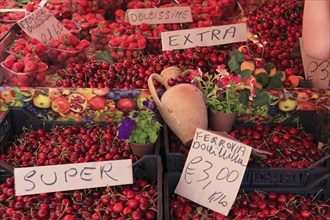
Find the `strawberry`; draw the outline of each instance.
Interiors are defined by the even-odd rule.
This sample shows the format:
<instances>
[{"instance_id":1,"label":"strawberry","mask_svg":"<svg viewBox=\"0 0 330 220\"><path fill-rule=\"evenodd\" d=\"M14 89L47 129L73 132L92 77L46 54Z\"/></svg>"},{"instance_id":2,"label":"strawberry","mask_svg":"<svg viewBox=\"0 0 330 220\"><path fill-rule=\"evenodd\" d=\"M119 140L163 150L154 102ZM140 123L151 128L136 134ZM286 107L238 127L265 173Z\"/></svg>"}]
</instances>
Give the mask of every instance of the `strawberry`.
<instances>
[{"instance_id":1,"label":"strawberry","mask_svg":"<svg viewBox=\"0 0 330 220\"><path fill-rule=\"evenodd\" d=\"M78 44L79 43L79 39L73 35L72 34L68 34L70 35L67 35L67 41L66 42L68 46L72 46L71 45L73 46Z\"/></svg>"},{"instance_id":2,"label":"strawberry","mask_svg":"<svg viewBox=\"0 0 330 220\"><path fill-rule=\"evenodd\" d=\"M14 63L15 63L14 60L10 59L5 59L7 60L3 61L3 65L9 69L11 69Z\"/></svg>"},{"instance_id":3,"label":"strawberry","mask_svg":"<svg viewBox=\"0 0 330 220\"><path fill-rule=\"evenodd\" d=\"M146 24L147 23L143 23L139 25L139 29L142 31L145 31L150 30L150 25Z\"/></svg>"},{"instance_id":4,"label":"strawberry","mask_svg":"<svg viewBox=\"0 0 330 220\"><path fill-rule=\"evenodd\" d=\"M138 40L137 43L138 47L136 48L142 49L140 48L145 48L146 44L146 40L140 39L142 40Z\"/></svg>"},{"instance_id":5,"label":"strawberry","mask_svg":"<svg viewBox=\"0 0 330 220\"><path fill-rule=\"evenodd\" d=\"M44 70L48 68L48 65L46 63L42 62L41 61L38 65L38 70Z\"/></svg>"},{"instance_id":6,"label":"strawberry","mask_svg":"<svg viewBox=\"0 0 330 220\"><path fill-rule=\"evenodd\" d=\"M128 48L133 49L134 49L138 48L138 44L136 43L131 43L133 42L129 43L129 44Z\"/></svg>"},{"instance_id":7,"label":"strawberry","mask_svg":"<svg viewBox=\"0 0 330 220\"><path fill-rule=\"evenodd\" d=\"M30 60L26 62L25 65L23 72L27 73L28 72L32 72L37 70L38 69L38 65L32 60Z\"/></svg>"},{"instance_id":8,"label":"strawberry","mask_svg":"<svg viewBox=\"0 0 330 220\"><path fill-rule=\"evenodd\" d=\"M120 43L120 47L124 48L128 48L128 47L130 43L129 41L123 41Z\"/></svg>"},{"instance_id":9,"label":"strawberry","mask_svg":"<svg viewBox=\"0 0 330 220\"><path fill-rule=\"evenodd\" d=\"M79 45L76 45L76 49L79 50L81 50L88 47L90 44L90 42L84 39L82 40L77 44Z\"/></svg>"},{"instance_id":10,"label":"strawberry","mask_svg":"<svg viewBox=\"0 0 330 220\"><path fill-rule=\"evenodd\" d=\"M24 68L24 64L22 63L17 63L19 62L15 63L14 63L11 68L12 71L18 73L22 72Z\"/></svg>"},{"instance_id":11,"label":"strawberry","mask_svg":"<svg viewBox=\"0 0 330 220\"><path fill-rule=\"evenodd\" d=\"M114 47L118 47L121 43L122 42L118 40L118 38L113 37L110 43L110 45Z\"/></svg>"},{"instance_id":12,"label":"strawberry","mask_svg":"<svg viewBox=\"0 0 330 220\"><path fill-rule=\"evenodd\" d=\"M59 46L60 42L57 40L51 40L49 44L49 46L53 48L57 48Z\"/></svg>"},{"instance_id":13,"label":"strawberry","mask_svg":"<svg viewBox=\"0 0 330 220\"><path fill-rule=\"evenodd\" d=\"M63 34L61 34L58 39L59 42L63 44L65 44L66 43L67 35Z\"/></svg>"}]
</instances>

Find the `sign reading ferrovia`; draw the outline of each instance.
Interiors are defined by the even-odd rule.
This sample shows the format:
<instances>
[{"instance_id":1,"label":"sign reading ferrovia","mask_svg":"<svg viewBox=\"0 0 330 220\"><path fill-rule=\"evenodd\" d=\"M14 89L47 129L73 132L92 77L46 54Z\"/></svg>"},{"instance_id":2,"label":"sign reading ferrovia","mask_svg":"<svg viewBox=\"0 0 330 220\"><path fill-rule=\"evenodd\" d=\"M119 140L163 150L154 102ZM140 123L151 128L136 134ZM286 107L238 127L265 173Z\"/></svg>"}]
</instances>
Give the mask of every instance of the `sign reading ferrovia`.
<instances>
[{"instance_id":1,"label":"sign reading ferrovia","mask_svg":"<svg viewBox=\"0 0 330 220\"><path fill-rule=\"evenodd\" d=\"M175 190L175 193L184 197L201 205L224 215L228 215L229 212L235 200L248 163L252 148L242 143L215 133L201 129L196 129L195 135L184 167L178 184Z\"/></svg>"},{"instance_id":2,"label":"sign reading ferrovia","mask_svg":"<svg viewBox=\"0 0 330 220\"><path fill-rule=\"evenodd\" d=\"M219 26L214 26L203 28L199 28L183 30L164 32L161 33L162 47L163 51L172 50L191 48L198 46L210 46L226 44L238 42L243 42L247 40L246 23L242 23L238 24L235 24Z\"/></svg>"},{"instance_id":3,"label":"sign reading ferrovia","mask_svg":"<svg viewBox=\"0 0 330 220\"><path fill-rule=\"evenodd\" d=\"M27 195L52 192L73 190L78 189L84 189L109 186L132 184L133 182L133 177L132 162L129 158L124 160L120 160L96 162L81 163L60 165L44 166L32 167L16 168L14 169L15 189L16 196L21 195Z\"/></svg>"}]
</instances>

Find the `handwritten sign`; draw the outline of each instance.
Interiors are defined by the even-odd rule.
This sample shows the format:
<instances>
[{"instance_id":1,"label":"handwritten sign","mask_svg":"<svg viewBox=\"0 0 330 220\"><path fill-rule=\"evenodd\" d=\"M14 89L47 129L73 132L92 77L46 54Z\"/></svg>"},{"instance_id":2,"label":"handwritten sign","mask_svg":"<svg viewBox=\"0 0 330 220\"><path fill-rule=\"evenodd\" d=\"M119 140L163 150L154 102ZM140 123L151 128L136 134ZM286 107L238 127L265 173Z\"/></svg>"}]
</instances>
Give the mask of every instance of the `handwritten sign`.
<instances>
[{"instance_id":1,"label":"handwritten sign","mask_svg":"<svg viewBox=\"0 0 330 220\"><path fill-rule=\"evenodd\" d=\"M251 152L252 148L240 142L201 129L197 129L181 176L178 184L175 190L175 193L195 202L208 208L224 215L228 215L237 195Z\"/></svg>"},{"instance_id":2,"label":"handwritten sign","mask_svg":"<svg viewBox=\"0 0 330 220\"><path fill-rule=\"evenodd\" d=\"M162 47L163 51L172 50L191 48L198 46L209 46L226 44L238 42L242 42L247 40L246 24L241 22L240 24L236 24L219 26L215 26L203 28L199 28L183 30L164 32L161 33Z\"/></svg>"},{"instance_id":3,"label":"handwritten sign","mask_svg":"<svg viewBox=\"0 0 330 220\"><path fill-rule=\"evenodd\" d=\"M315 58L308 56L304 50L303 46L303 39L301 38L299 39L300 43L301 55L303 63L305 75L305 78L311 80L314 88L330 88L330 59L324 60L315 59Z\"/></svg>"},{"instance_id":4,"label":"handwritten sign","mask_svg":"<svg viewBox=\"0 0 330 220\"><path fill-rule=\"evenodd\" d=\"M51 13L50 11L43 7L41 7L17 22L18 24L24 32L32 38L34 38L40 41L41 43L46 44L52 40L54 39L58 39L58 37L62 34L70 34L70 32L66 29L65 28L62 23L55 18Z\"/></svg>"},{"instance_id":5,"label":"handwritten sign","mask_svg":"<svg viewBox=\"0 0 330 220\"><path fill-rule=\"evenodd\" d=\"M193 21L191 12L191 8L188 6L183 6L179 7L158 8L136 9L128 9L126 12L126 19L130 24L137 25L144 23L149 24L155 24L178 23L184 23L191 22Z\"/></svg>"},{"instance_id":6,"label":"handwritten sign","mask_svg":"<svg viewBox=\"0 0 330 220\"><path fill-rule=\"evenodd\" d=\"M0 9L0 13L13 12L22 12L26 13L27 11L25 9L13 8L9 8L7 9Z\"/></svg>"},{"instance_id":7,"label":"handwritten sign","mask_svg":"<svg viewBox=\"0 0 330 220\"><path fill-rule=\"evenodd\" d=\"M27 195L52 192L101 187L128 184L133 184L132 163L130 159L123 160L107 161L72 164L48 166L31 167L21 168L15 168L14 173L16 195Z\"/></svg>"},{"instance_id":8,"label":"handwritten sign","mask_svg":"<svg viewBox=\"0 0 330 220\"><path fill-rule=\"evenodd\" d=\"M41 3L37 4L42 7L46 5L48 2L48 0L43 0L39 2Z\"/></svg>"}]
</instances>

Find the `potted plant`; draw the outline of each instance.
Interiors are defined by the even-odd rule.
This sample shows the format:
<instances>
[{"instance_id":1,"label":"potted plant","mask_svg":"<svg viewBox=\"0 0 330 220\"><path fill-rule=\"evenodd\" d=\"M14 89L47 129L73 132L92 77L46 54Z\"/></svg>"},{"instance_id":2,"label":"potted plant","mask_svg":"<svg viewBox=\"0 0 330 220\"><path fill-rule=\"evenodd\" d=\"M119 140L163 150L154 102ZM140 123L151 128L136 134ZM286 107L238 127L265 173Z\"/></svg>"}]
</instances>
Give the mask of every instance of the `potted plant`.
<instances>
[{"instance_id":1,"label":"potted plant","mask_svg":"<svg viewBox=\"0 0 330 220\"><path fill-rule=\"evenodd\" d=\"M154 103L147 99L142 102L143 105L142 108L132 110L128 115L124 117L119 127L117 137L120 139L124 139L131 146L133 153L140 157L144 156L145 154L149 154L153 152L155 141L156 143L162 125L159 120L156 114L155 107Z\"/></svg>"},{"instance_id":2,"label":"potted plant","mask_svg":"<svg viewBox=\"0 0 330 220\"><path fill-rule=\"evenodd\" d=\"M229 73L224 67L224 65L220 65L217 70L218 74L210 75L212 74L206 73L204 74L200 72L196 78L196 80L200 82L201 88L203 92L203 96L206 102L208 107L209 123L209 129L217 131L230 131L233 124L238 113L244 113L247 111L247 107L243 100L240 92L246 88L253 88L253 86L245 86L241 79L241 75L234 75ZM250 95L253 95L253 91L251 91Z\"/></svg>"}]
</instances>

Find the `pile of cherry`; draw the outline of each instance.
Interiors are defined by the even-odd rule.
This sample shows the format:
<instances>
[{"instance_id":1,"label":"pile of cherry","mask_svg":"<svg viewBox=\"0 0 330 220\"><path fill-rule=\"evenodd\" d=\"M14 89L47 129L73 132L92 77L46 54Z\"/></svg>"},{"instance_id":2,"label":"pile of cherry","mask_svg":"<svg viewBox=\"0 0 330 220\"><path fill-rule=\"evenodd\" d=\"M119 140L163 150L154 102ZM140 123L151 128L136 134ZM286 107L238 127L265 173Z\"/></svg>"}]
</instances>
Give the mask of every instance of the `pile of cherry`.
<instances>
[{"instance_id":1,"label":"pile of cherry","mask_svg":"<svg viewBox=\"0 0 330 220\"><path fill-rule=\"evenodd\" d=\"M157 190L155 184L150 184L143 180L134 180L133 184L111 187L69 191L64 192L46 193L34 195L20 196L15 196L14 183L13 177L6 179L6 182L0 185L0 200L1 204L0 209L0 219L25 220L35 219L44 220L56 220L61 219L65 220L86 219L101 220L114 219L118 220L129 219L157 219Z\"/></svg>"},{"instance_id":2,"label":"pile of cherry","mask_svg":"<svg viewBox=\"0 0 330 220\"><path fill-rule=\"evenodd\" d=\"M313 134L304 130L300 127L298 128L291 126L277 125L275 128L268 125L257 125L254 127L238 126L233 128L233 129L229 134L243 143L257 149L263 150L268 152L267 158L265 159L250 157L249 166L252 167L272 167L295 168L305 168L316 162L325 156L327 148L326 145L320 146L316 142ZM184 146L182 142L170 131L169 136L169 148L170 152L183 154L184 158L186 158L189 152L189 147ZM321 166L322 164L317 165Z\"/></svg>"},{"instance_id":3,"label":"pile of cherry","mask_svg":"<svg viewBox=\"0 0 330 220\"><path fill-rule=\"evenodd\" d=\"M251 157L249 162L250 166L265 167L303 168L305 168L316 162L324 157L328 148L326 144L318 145L313 134L302 129L302 127L298 127L279 125L272 127L268 125L257 125L253 128L249 128L242 126L235 127L229 134L243 143L248 145L256 149L264 150L270 153L266 159L259 159L254 161L254 157ZM317 165L321 167L321 164Z\"/></svg>"},{"instance_id":4,"label":"pile of cherry","mask_svg":"<svg viewBox=\"0 0 330 220\"><path fill-rule=\"evenodd\" d=\"M276 68L280 70L284 70L288 68L293 68L293 71L302 73L303 69L301 57L295 57L290 55L296 43L301 36L304 0L277 0L275 1L260 1L259 4L252 8L248 9L247 14L248 19L247 24L251 33L257 35L261 42L253 44L253 51L257 52L259 56L270 62L274 63Z\"/></svg>"},{"instance_id":5,"label":"pile of cherry","mask_svg":"<svg viewBox=\"0 0 330 220\"><path fill-rule=\"evenodd\" d=\"M94 125L83 126L75 124L70 127L58 126L54 126L50 131L46 132L42 128L36 131L30 130L25 130L7 150L6 154L2 154L0 158L15 167L37 166L87 162L96 161L127 159L131 159L133 163L138 159L132 152L130 146L123 141L115 138L118 129L116 125L109 124L100 126Z\"/></svg>"},{"instance_id":6,"label":"pile of cherry","mask_svg":"<svg viewBox=\"0 0 330 220\"><path fill-rule=\"evenodd\" d=\"M330 218L330 205L323 201L314 201L311 197L306 198L300 195L288 194L281 194L273 192L266 193L259 191L246 193L241 192L237 197L227 217L221 214L203 207L181 196L174 195L174 197L170 202L170 207L171 219L191 219L195 220L204 219L226 220L235 219L277 219L281 220L292 219L305 219L322 220Z\"/></svg>"},{"instance_id":7,"label":"pile of cherry","mask_svg":"<svg viewBox=\"0 0 330 220\"><path fill-rule=\"evenodd\" d=\"M157 207L157 193L156 186L141 180L135 180L133 185L75 191L61 192L28 196L21 196L15 197L13 178L8 178L4 184L0 185L0 219L129 219L156 219ZM0 158L14 167L21 167L51 165L110 160L131 159L133 163L138 159L132 152L130 147L124 142L115 138L117 130L117 125L106 124L108 125L73 125L69 127L59 126L55 126L47 132L42 129L35 131L26 129L7 150L6 154L2 154Z\"/></svg>"},{"instance_id":8,"label":"pile of cherry","mask_svg":"<svg viewBox=\"0 0 330 220\"><path fill-rule=\"evenodd\" d=\"M193 69L199 68L204 72L216 73L217 66L228 62L229 58L229 52L231 47L222 46L221 49L217 47L191 48L184 51L167 51L159 55L151 54L145 57L127 58L122 62L117 62L111 65L106 65L105 62L98 62L94 59L91 59L83 64L70 64L64 69L57 71L57 73L61 79L57 80L56 85L60 87L71 87L78 88L82 87L99 88L141 88L148 89L147 80L152 73L159 73L164 69L170 66L178 66L182 69L186 68ZM157 87L160 85L154 85Z\"/></svg>"}]
</instances>

